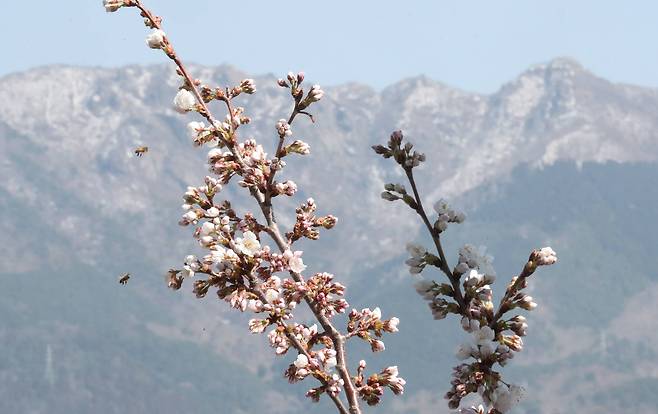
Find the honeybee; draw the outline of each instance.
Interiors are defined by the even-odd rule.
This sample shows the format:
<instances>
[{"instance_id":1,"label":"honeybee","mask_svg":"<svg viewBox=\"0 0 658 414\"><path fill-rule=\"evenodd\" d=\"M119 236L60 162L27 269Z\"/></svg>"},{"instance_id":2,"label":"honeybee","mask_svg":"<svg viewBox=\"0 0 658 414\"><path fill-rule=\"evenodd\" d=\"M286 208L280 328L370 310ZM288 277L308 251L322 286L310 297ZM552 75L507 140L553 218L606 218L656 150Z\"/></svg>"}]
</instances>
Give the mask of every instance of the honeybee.
<instances>
[{"instance_id":1,"label":"honeybee","mask_svg":"<svg viewBox=\"0 0 658 414\"><path fill-rule=\"evenodd\" d=\"M119 282L121 285L125 285L127 284L129 279L130 279L130 273L126 273L120 277Z\"/></svg>"},{"instance_id":2,"label":"honeybee","mask_svg":"<svg viewBox=\"0 0 658 414\"><path fill-rule=\"evenodd\" d=\"M139 146L134 150L134 154L138 157L140 157L144 154L148 152L148 147L146 146Z\"/></svg>"}]
</instances>

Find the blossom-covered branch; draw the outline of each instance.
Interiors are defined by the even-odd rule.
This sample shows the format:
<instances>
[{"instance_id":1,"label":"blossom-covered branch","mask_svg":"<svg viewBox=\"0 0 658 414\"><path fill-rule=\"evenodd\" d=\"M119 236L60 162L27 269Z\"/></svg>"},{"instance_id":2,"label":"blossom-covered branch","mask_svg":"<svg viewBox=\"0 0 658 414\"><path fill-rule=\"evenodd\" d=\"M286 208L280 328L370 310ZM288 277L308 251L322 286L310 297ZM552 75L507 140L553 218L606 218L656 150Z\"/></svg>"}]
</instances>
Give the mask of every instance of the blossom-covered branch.
<instances>
[{"instance_id":1,"label":"blossom-covered branch","mask_svg":"<svg viewBox=\"0 0 658 414\"><path fill-rule=\"evenodd\" d=\"M377 145L372 148L384 158L393 158L404 170L412 190L410 195L402 184L386 184L381 197L388 201L402 201L418 214L431 236L435 249L434 254L419 244L408 244L407 249L411 257L406 261L411 274L421 274L428 266L438 268L446 277L449 283L442 283L420 278L416 282L416 290L427 301L435 319L443 319L450 313L459 315L463 329L471 335L471 339L458 347L457 358L466 362L454 367L450 390L445 396L451 409L459 408L462 399L470 393L479 393L485 406L465 408L458 410L463 414L499 414L508 412L522 397L523 389L519 386L507 384L494 368L495 364L505 366L515 353L522 350L522 337L526 335L527 325L525 317L521 315L508 317L507 313L517 308L530 311L537 306L532 297L523 293L529 278L539 266L552 265L558 260L555 253L549 246L533 251L520 274L511 280L496 310L494 306L491 285L495 280L496 274L492 265L493 258L483 248L467 245L460 249L456 266L451 269L441 243L441 236L451 224L461 223L466 219L464 214L451 208L445 200L440 200L433 205L438 218L432 224L422 204L414 176L414 169L425 161L425 155L414 151L411 142L403 143L402 131L396 131L391 134L387 146Z\"/></svg>"},{"instance_id":2,"label":"blossom-covered branch","mask_svg":"<svg viewBox=\"0 0 658 414\"><path fill-rule=\"evenodd\" d=\"M349 306L343 295L346 288L326 272L306 276L303 252L292 245L303 238L318 240L321 229L332 229L338 220L332 215L316 216L317 205L311 198L296 209L296 222L291 230L283 234L277 224L272 199L278 196L293 196L298 188L292 180L277 182L274 176L286 166L285 156L310 154L309 144L293 139L292 123L299 114L314 119L307 109L325 95L319 85L313 85L305 94L303 73L291 73L277 82L280 87L288 89L293 100L293 109L288 119L279 119L274 128L278 138L274 156L269 158L262 145L251 139L240 140L238 129L251 121L243 107L235 106L236 98L256 93L255 81L247 79L232 87L211 87L192 77L179 58L162 26L162 19L146 8L140 0L104 0L103 5L109 13L130 6L139 9L147 27L152 30L145 41L150 48L161 50L176 64L182 83L173 101L175 109L180 113L197 112L209 123L194 121L187 126L194 145L210 147L207 160L210 173L202 185L189 187L184 195L183 214L179 224L194 227L194 237L207 252L203 257L188 254L181 269L171 269L167 277L170 288L180 289L186 279L194 279L193 290L197 297L204 297L211 290L237 310L255 314L248 324L252 333L265 333L277 355L284 355L292 348L298 354L284 374L291 383L310 377L314 378L320 383L306 393L315 402L324 394L328 394L340 414L361 414L360 400L372 406L379 402L386 387L396 394L402 394L406 380L399 377L396 365L365 377L366 362L362 360L352 374L347 364L346 343L350 338L359 338L369 343L374 353L383 350L382 334L398 332L398 318L383 319L380 309L350 310L346 333L341 333L332 318L346 312ZM254 198L265 221L259 221L253 213L238 214L229 200L218 200L223 189L234 178ZM294 322L294 309L302 302L307 304L319 324L310 325ZM209 106L214 101L221 103L228 113L222 120L213 116ZM269 236L275 246L268 246L262 235Z\"/></svg>"}]
</instances>

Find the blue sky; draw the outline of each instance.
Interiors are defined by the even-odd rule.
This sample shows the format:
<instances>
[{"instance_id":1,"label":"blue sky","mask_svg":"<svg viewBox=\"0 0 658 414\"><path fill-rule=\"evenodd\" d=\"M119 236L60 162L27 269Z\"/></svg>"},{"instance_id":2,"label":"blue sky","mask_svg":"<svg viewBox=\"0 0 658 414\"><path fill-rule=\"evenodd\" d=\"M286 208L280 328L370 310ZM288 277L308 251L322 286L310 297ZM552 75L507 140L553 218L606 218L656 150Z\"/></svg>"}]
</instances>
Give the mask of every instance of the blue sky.
<instances>
[{"instance_id":1,"label":"blue sky","mask_svg":"<svg viewBox=\"0 0 658 414\"><path fill-rule=\"evenodd\" d=\"M327 85L356 80L380 88L406 77L423 74L451 85L474 91L492 92L532 64L563 56L573 57L594 72L611 80L658 87L658 2L649 0L628 2L600 0L498 0L476 1L408 0L404 2L391 0L274 1L172 0L145 0L146 4L165 17L165 29L179 52L186 60L210 65L228 63L254 74L267 73L283 74L290 70L304 70L310 80ZM113 14L104 13L100 0L34 0L6 2L0 16L1 45L0 75L52 63L100 66L163 62L166 58L143 45L146 31L134 9L125 9Z\"/></svg>"}]
</instances>

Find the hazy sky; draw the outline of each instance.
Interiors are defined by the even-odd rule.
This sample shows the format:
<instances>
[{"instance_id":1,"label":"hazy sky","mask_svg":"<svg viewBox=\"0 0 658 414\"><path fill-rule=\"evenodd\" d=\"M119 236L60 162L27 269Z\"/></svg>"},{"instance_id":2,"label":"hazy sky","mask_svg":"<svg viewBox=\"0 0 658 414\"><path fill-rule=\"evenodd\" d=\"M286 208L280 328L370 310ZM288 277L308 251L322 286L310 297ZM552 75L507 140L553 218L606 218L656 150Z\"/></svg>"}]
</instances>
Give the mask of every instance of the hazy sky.
<instances>
[{"instance_id":1,"label":"hazy sky","mask_svg":"<svg viewBox=\"0 0 658 414\"><path fill-rule=\"evenodd\" d=\"M303 69L311 81L327 85L351 81L364 82L379 88L406 77L424 74L451 85L474 91L492 92L532 64L549 60L558 56L572 56L593 72L612 80L658 87L658 1L556 0L416 1L372 0L293 1L145 0L146 4L165 17L165 30L184 59L205 64L229 63L254 74L271 72L277 74ZM100 0L3 0L0 22L0 75L51 63L112 66L134 63L153 63L166 61L162 55L146 48L144 41L146 30L134 9L123 9L117 13L105 14Z\"/></svg>"}]
</instances>

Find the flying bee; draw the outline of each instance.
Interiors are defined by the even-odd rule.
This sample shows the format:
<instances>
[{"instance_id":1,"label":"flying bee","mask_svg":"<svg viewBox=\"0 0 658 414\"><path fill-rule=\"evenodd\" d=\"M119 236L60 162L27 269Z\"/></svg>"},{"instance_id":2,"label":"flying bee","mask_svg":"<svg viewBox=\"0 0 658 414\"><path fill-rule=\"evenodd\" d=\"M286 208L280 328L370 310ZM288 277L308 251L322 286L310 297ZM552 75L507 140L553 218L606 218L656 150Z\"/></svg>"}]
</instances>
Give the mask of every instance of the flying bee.
<instances>
[{"instance_id":1,"label":"flying bee","mask_svg":"<svg viewBox=\"0 0 658 414\"><path fill-rule=\"evenodd\" d=\"M146 146L139 146L134 150L134 154L138 157L140 157L144 154L148 152L148 147Z\"/></svg>"},{"instance_id":2,"label":"flying bee","mask_svg":"<svg viewBox=\"0 0 658 414\"><path fill-rule=\"evenodd\" d=\"M129 279L130 279L130 273L125 273L120 277L119 282L121 285L125 285L127 284Z\"/></svg>"}]
</instances>

